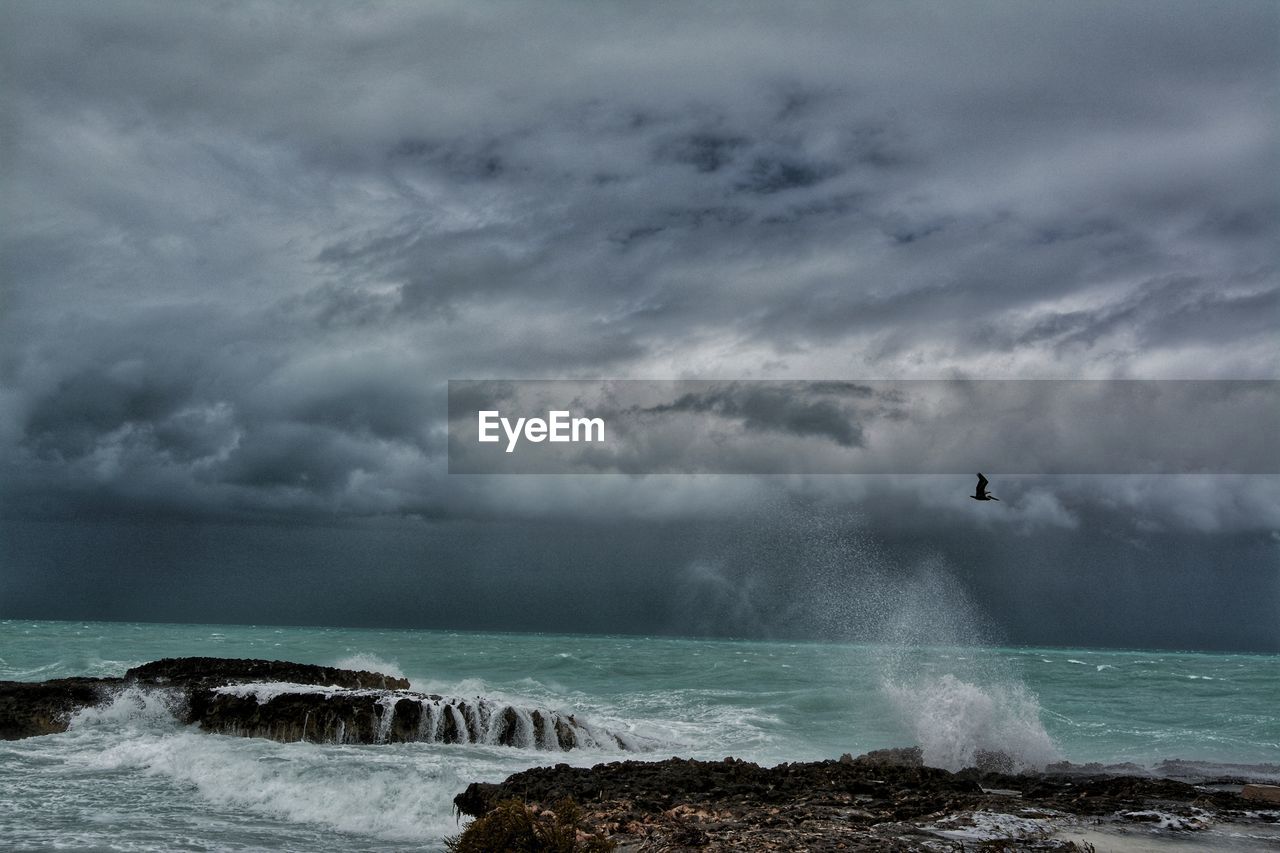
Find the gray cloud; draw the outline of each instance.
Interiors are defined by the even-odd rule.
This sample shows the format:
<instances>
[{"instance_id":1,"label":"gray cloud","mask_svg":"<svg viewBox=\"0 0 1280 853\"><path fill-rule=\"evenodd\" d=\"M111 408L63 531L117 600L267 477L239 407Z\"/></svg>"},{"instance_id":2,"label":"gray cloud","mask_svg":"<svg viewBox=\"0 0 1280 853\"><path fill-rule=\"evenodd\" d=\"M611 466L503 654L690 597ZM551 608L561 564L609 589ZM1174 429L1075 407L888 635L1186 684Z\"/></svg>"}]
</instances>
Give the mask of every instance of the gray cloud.
<instances>
[{"instance_id":1,"label":"gray cloud","mask_svg":"<svg viewBox=\"0 0 1280 853\"><path fill-rule=\"evenodd\" d=\"M864 445L862 430L857 420L857 413L841 407L837 402L812 395L799 388L739 384L735 383L701 392L692 391L682 394L671 403L646 407L638 411L639 416L678 413L711 414L716 417L740 420L747 431L788 433L793 435L824 437L843 447L859 447ZM869 396L871 389L853 386L849 389L857 397Z\"/></svg>"},{"instance_id":2,"label":"gray cloud","mask_svg":"<svg viewBox=\"0 0 1280 853\"><path fill-rule=\"evenodd\" d=\"M1275 378L1280 184L1275 4L821 4L799 11L769 3L691 6L669 14L633 4L241 4L219 7L125 2L7 3L0 16L0 512L33 536L45 519L173 518L313 526L363 519L565 520L714 518L752 511L775 488L859 504L888 536L926 531L948 549L981 520L916 481L601 480L473 481L445 474L445 380L452 378ZM1274 486L1253 479L1191 479L1099 489L1053 479L1007 485L1016 498L1000 529L1096 536L1096 519L1123 527L1115 542L1169 535L1265 536L1276 528ZM806 434L856 448L869 434L824 406L757 406L738 400L719 402L768 435ZM699 589L731 572L705 553Z\"/></svg>"}]
</instances>

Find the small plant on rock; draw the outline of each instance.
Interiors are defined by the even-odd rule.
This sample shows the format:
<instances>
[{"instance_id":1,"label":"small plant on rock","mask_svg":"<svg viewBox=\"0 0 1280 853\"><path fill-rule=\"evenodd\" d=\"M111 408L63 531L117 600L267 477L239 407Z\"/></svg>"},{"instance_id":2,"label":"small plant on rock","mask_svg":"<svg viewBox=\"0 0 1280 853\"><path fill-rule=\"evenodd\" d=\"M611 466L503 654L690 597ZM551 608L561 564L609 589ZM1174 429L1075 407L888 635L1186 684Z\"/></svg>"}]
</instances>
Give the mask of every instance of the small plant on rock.
<instances>
[{"instance_id":1,"label":"small plant on rock","mask_svg":"<svg viewBox=\"0 0 1280 853\"><path fill-rule=\"evenodd\" d=\"M597 832L579 841L579 834L585 832L580 808L571 799L565 798L557 802L549 812L539 813L517 799L503 800L486 814L472 822L461 834L445 839L445 848L452 853L492 853L497 850L513 853L606 853L615 849L616 844Z\"/></svg>"}]
</instances>

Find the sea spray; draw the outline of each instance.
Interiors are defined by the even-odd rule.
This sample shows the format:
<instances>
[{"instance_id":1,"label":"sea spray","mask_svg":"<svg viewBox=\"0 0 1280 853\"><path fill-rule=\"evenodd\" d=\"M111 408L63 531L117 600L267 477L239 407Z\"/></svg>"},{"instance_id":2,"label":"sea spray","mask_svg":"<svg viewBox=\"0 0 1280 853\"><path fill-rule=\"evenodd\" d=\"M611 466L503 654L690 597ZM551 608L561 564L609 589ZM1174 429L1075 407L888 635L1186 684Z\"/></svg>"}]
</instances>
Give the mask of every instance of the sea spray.
<instances>
[{"instance_id":1,"label":"sea spray","mask_svg":"<svg viewBox=\"0 0 1280 853\"><path fill-rule=\"evenodd\" d=\"M924 764L955 771L982 764L983 754L1008 756L1014 770L1039 770L1059 757L1059 752L1039 720L1040 709L1036 698L1019 683L977 685L948 673L935 677L922 677L906 683L884 682L882 686L901 718L907 721L916 742L922 749Z\"/></svg>"},{"instance_id":2,"label":"sea spray","mask_svg":"<svg viewBox=\"0 0 1280 853\"><path fill-rule=\"evenodd\" d=\"M397 662L385 659L373 654L361 652L336 659L331 665L337 668L358 671L369 671L402 678L407 676Z\"/></svg>"},{"instance_id":3,"label":"sea spray","mask_svg":"<svg viewBox=\"0 0 1280 853\"><path fill-rule=\"evenodd\" d=\"M940 556L934 555L892 579L892 602L879 621L880 688L902 724L922 749L925 764L952 770L982 764L983 757L1006 756L1008 761L996 763L1015 770L1038 770L1061 755L1041 723L1039 700L1026 686L1014 664L986 653L992 631L982 612Z\"/></svg>"},{"instance_id":4,"label":"sea spray","mask_svg":"<svg viewBox=\"0 0 1280 853\"><path fill-rule=\"evenodd\" d=\"M960 742L1016 742L1018 701L1034 695L1003 690L1025 681L1041 699L1045 725L1071 761L1132 762L1179 772L1188 764L1160 765L1162 759L1179 757L1221 762L1208 775L1239 775L1265 782L1280 781L1280 733L1274 708L1280 659L1274 656L955 646L910 622L898 625L900 640L914 634L938 645L892 648L888 645L402 630L373 633L359 629L219 627L235 656L333 662L360 649L401 664L419 691L571 712L609 731L654 737L664 745L640 757L744 758L766 766L912 743L920 732L946 730L929 712L945 708L949 720L982 719L959 711L982 704L962 683L992 698L994 723L967 728ZM433 742L351 746L223 737L183 728L147 697L126 697L62 734L0 743L1 837L13 848L46 850L55 838L82 849L323 849L341 853L394 853L405 848L440 849L442 838L459 832L451 799L473 781L496 782L536 764L587 766L630 758L609 745L566 752ZM86 631L77 623L0 622L0 648L13 671L31 671L55 661L83 660L96 648L124 662L107 676L148 660L207 652L210 626L101 623ZM855 607L833 599L859 591L852 579L877 562L875 541L847 534L846 563L821 586L794 607L819 608L824 596L855 614ZM918 580L921 589L963 590L944 561L882 566ZM907 585L885 582L867 624L885 625L897 600L924 603ZM935 619L966 609L961 598L936 602ZM450 712L428 701L427 725L442 724ZM904 688L911 707L895 704L892 684ZM77 674L67 668L31 679Z\"/></svg>"},{"instance_id":5,"label":"sea spray","mask_svg":"<svg viewBox=\"0 0 1280 853\"><path fill-rule=\"evenodd\" d=\"M1037 769L1061 756L1041 722L1039 700L1026 686L1013 662L989 654L995 630L942 555L934 553L908 565L890 560L875 538L847 516L837 517L819 508L792 506L789 549L805 558L798 574L804 578L813 626L821 633L868 642L877 673L877 689L903 737L922 747L925 764L956 770L976 764L983 753L1005 754L1016 769Z\"/></svg>"},{"instance_id":6,"label":"sea spray","mask_svg":"<svg viewBox=\"0 0 1280 853\"><path fill-rule=\"evenodd\" d=\"M184 731L163 735L136 736L109 744L86 760L88 767L104 773L135 773L159 777L197 792L204 808L242 810L250 814L362 836L422 844L449 831L449 793L463 787L471 773L493 777L495 773L475 773L486 766L483 757L452 767L444 761L418 760L347 746L300 744L283 745L265 741L215 737Z\"/></svg>"},{"instance_id":7,"label":"sea spray","mask_svg":"<svg viewBox=\"0 0 1280 853\"><path fill-rule=\"evenodd\" d=\"M72 714L68 723L69 730L74 731L99 727L115 729L121 728L155 730L174 729L178 724L176 713L182 700L180 691L152 687L130 686L119 690L105 702L80 709Z\"/></svg>"},{"instance_id":8,"label":"sea spray","mask_svg":"<svg viewBox=\"0 0 1280 853\"><path fill-rule=\"evenodd\" d=\"M983 754L1007 756L1009 769L1038 770L1061 755L1041 723L1039 699L1028 689L1013 662L986 653L990 630L977 607L940 557L924 561L903 583L901 605L886 623L888 641L881 662L881 688L922 749L925 764L953 770L982 764Z\"/></svg>"}]
</instances>

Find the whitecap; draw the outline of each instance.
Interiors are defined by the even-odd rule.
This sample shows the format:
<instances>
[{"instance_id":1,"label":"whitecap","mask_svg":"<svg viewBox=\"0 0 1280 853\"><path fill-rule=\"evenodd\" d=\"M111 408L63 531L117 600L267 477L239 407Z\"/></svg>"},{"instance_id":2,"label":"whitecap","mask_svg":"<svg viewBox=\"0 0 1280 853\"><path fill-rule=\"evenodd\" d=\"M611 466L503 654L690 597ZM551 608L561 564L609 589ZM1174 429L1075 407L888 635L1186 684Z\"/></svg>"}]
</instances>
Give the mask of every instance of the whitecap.
<instances>
[{"instance_id":1,"label":"whitecap","mask_svg":"<svg viewBox=\"0 0 1280 853\"><path fill-rule=\"evenodd\" d=\"M979 751L1003 752L1013 758L1018 769L1038 770L1061 755L1040 721L1040 707L1036 696L1019 683L1000 683L983 686L947 674L903 684L885 682L883 688L913 732L927 765L955 771L974 765Z\"/></svg>"},{"instance_id":2,"label":"whitecap","mask_svg":"<svg viewBox=\"0 0 1280 853\"><path fill-rule=\"evenodd\" d=\"M332 665L338 668L357 671L369 671L404 679L405 674L397 662L383 659L369 653L358 653L338 660Z\"/></svg>"}]
</instances>

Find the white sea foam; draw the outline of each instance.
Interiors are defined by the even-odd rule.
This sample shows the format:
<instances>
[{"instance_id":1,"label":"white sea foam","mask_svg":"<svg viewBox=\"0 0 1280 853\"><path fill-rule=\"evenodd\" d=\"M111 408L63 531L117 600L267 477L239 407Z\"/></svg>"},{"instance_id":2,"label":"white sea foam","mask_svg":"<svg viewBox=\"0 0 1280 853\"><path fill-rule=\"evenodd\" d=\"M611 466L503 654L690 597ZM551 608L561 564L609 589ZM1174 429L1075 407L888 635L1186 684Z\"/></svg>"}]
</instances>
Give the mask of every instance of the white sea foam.
<instances>
[{"instance_id":1,"label":"white sea foam","mask_svg":"<svg viewBox=\"0 0 1280 853\"><path fill-rule=\"evenodd\" d=\"M1233 775L1268 783L1280 778L1271 696L1275 657L1248 658L1249 670L1223 656L1179 655L1161 663L1143 653L987 647L962 590L940 569L917 582L884 580L876 644L852 645L620 640L405 633L373 640L367 632L288 630L290 652L274 652L260 629L222 629L243 657L284 656L326 663L365 649L426 677L414 687L444 696L487 697L499 714L505 704L562 711L609 732L659 738L659 751L625 755L609 744L561 752L472 744L313 745L216 736L186 729L170 718L161 695L124 691L109 704L80 713L68 733L0 743L0 786L16 809L0 809L0 837L23 849L56 846L147 851L175 848L314 849L387 853L407 848L439 849L441 837L459 832L449 801L471 781L496 781L533 765L565 762L580 766L633 757L742 757L765 765L920 742L933 764L950 753L956 766L979 748L1035 754L1017 742L1042 746L1033 710L1020 715L1006 708L1024 669L1044 707L1039 714L1072 761L1155 763L1174 754L1226 761L1270 761L1271 765L1156 766L1153 771L1175 777ZM0 623L0 646L10 671L36 671L32 678L80 674L87 665L119 676L128 666L168 654L201 653L208 626L103 626L107 639L81 649L59 624L32 640ZM1127 839L1176 836L1204 850L1224 837L1221 823L1196 834L1158 829L1159 820L1126 822ZM444 705L425 698L422 730L439 731L451 717ZM1131 703L1124 716L1116 717L1117 686ZM881 683L897 685L904 706L887 698ZM256 698L284 685L245 685ZM1135 668L1158 678L1118 680ZM1229 680L1188 682L1187 673ZM335 688L305 685L286 689L326 692ZM1104 662L1120 672L1087 674ZM1063 665L1068 657L1088 662L1088 668ZM386 661L352 662L386 670ZM570 650L578 661L555 657Z\"/></svg>"},{"instance_id":2,"label":"white sea foam","mask_svg":"<svg viewBox=\"0 0 1280 853\"><path fill-rule=\"evenodd\" d=\"M259 704L266 704L282 694L311 694L324 695L327 699L338 693L350 693L358 695L382 695L383 691L377 690L351 690L335 685L324 686L283 682L252 682L215 687L213 692L245 698L255 698Z\"/></svg>"},{"instance_id":3,"label":"white sea foam","mask_svg":"<svg viewBox=\"0 0 1280 853\"><path fill-rule=\"evenodd\" d=\"M1030 841L1046 838L1053 829L1053 822L1042 817L1032 818L1003 813L978 811L968 814L954 816L937 821L928 830L939 836L953 840L983 842L1003 840L1010 841Z\"/></svg>"},{"instance_id":4,"label":"white sea foam","mask_svg":"<svg viewBox=\"0 0 1280 853\"><path fill-rule=\"evenodd\" d=\"M332 666L342 669L373 672L400 678L406 677L405 673L397 662L384 659L372 654L364 653L358 653L338 660Z\"/></svg>"},{"instance_id":5,"label":"white sea foam","mask_svg":"<svg viewBox=\"0 0 1280 853\"><path fill-rule=\"evenodd\" d=\"M466 766L449 766L445 761L420 754L406 755L403 751L374 753L359 748L300 744L283 745L261 740L211 737L197 733L181 732L167 735L134 737L80 758L95 771L131 771L163 777L195 788L203 800L218 806L359 835L391 840L423 842L458 830L450 815L449 799L468 783ZM335 762L340 760L341 772L333 772Z\"/></svg>"},{"instance_id":6,"label":"white sea foam","mask_svg":"<svg viewBox=\"0 0 1280 853\"><path fill-rule=\"evenodd\" d=\"M1199 809L1192 809L1193 815L1177 815L1156 810L1146 810L1122 812L1122 816L1130 820L1151 824L1154 828L1179 831L1198 831L1207 829L1211 825L1211 821L1207 813Z\"/></svg>"},{"instance_id":7,"label":"white sea foam","mask_svg":"<svg viewBox=\"0 0 1280 853\"><path fill-rule=\"evenodd\" d=\"M177 724L173 709L180 697L176 692L155 688L128 687L120 690L108 702L95 706L87 706L75 712L68 721L68 728L73 731L98 727L119 728L170 729Z\"/></svg>"},{"instance_id":8,"label":"white sea foam","mask_svg":"<svg viewBox=\"0 0 1280 853\"><path fill-rule=\"evenodd\" d=\"M922 678L906 683L884 683L884 690L909 725L922 750L925 764L955 771L975 764L976 755L981 750L1005 753L1013 759L1017 769L1040 769L1061 756L1041 723L1037 698L1018 683L1006 683L981 686L947 674L937 678Z\"/></svg>"},{"instance_id":9,"label":"white sea foam","mask_svg":"<svg viewBox=\"0 0 1280 853\"><path fill-rule=\"evenodd\" d=\"M974 765L979 751L1008 754L1017 769L1038 769L1061 756L1041 722L1038 698L1023 685L1015 661L997 661L991 654L983 614L942 558L931 558L910 569L874 572L865 580L871 599L880 606L872 616L879 643L874 652L879 659L879 686L896 711L901 725L921 748L928 765L954 770Z\"/></svg>"},{"instance_id":10,"label":"white sea foam","mask_svg":"<svg viewBox=\"0 0 1280 853\"><path fill-rule=\"evenodd\" d=\"M282 695L305 694L322 695L328 698L338 694L373 698L383 709L375 736L375 743L384 743L394 719L396 702L407 697L421 703L426 711L418 732L427 740L437 738L443 730L444 714L449 714L464 743L472 743L472 730L481 733L476 743L496 746L501 740L502 716L508 708L516 714L517 726L513 747L537 749L532 713L538 710L546 721L546 744L556 743L551 715L572 716L578 747L606 751L648 751L672 745L670 741L640 730L633 724L621 719L589 720L583 716L581 709L567 710L550 707L545 703L525 701L506 701L501 697L460 698L447 696L434 698L410 691L371 689L349 689L336 686L307 685L285 682L259 682L214 687L216 693L254 699L260 704L265 704Z\"/></svg>"}]
</instances>

